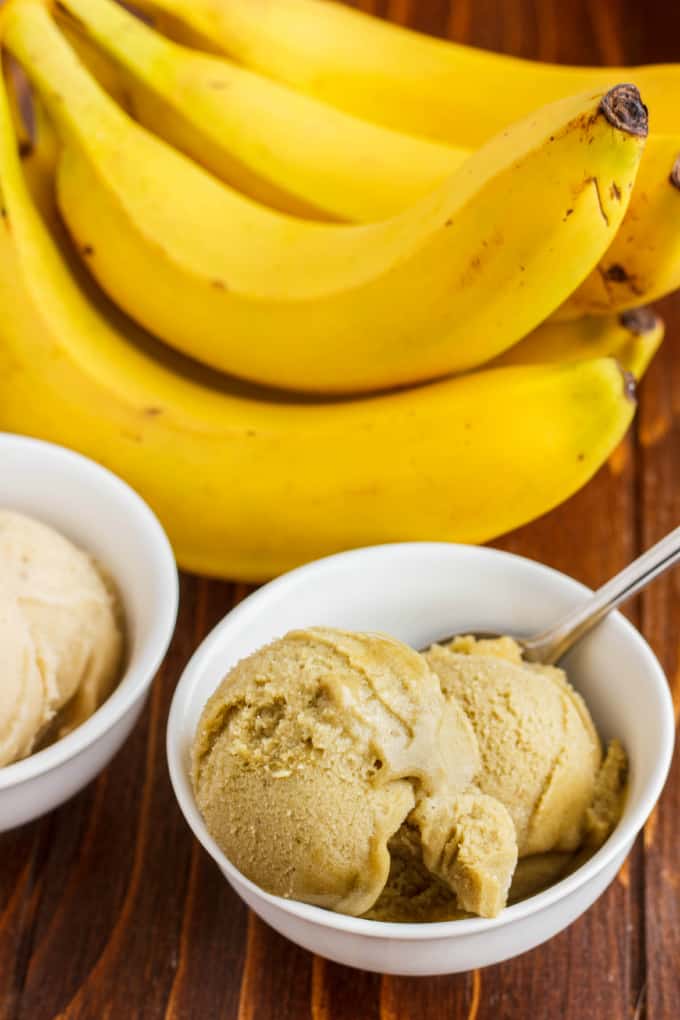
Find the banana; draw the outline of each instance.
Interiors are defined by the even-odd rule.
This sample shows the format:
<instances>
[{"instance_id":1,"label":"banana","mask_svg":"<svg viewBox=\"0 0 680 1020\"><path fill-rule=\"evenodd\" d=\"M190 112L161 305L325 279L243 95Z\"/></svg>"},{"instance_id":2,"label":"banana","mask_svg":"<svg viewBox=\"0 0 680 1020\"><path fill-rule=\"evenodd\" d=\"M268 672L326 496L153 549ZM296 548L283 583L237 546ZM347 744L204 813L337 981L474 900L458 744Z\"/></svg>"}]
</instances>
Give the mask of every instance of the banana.
<instances>
[{"instance_id":1,"label":"banana","mask_svg":"<svg viewBox=\"0 0 680 1020\"><path fill-rule=\"evenodd\" d=\"M53 230L63 233L63 228L58 220L54 182L54 175L58 158L58 139L41 103L37 102L31 97L31 110L32 128L29 132L18 108L18 104L10 87L8 91L12 108L16 109L15 120L15 129L25 177L34 202L51 225Z\"/></svg>"},{"instance_id":2,"label":"banana","mask_svg":"<svg viewBox=\"0 0 680 1020\"><path fill-rule=\"evenodd\" d=\"M418 139L365 122L230 63L171 43L111 0L62 0L59 24L70 31L69 39L81 38L92 49L95 42L119 67L135 118L233 187L272 208L308 218L368 222L386 218L408 207L451 175L469 154L467 150ZM91 65L86 53L84 63Z\"/></svg>"},{"instance_id":3,"label":"banana","mask_svg":"<svg viewBox=\"0 0 680 1020\"><path fill-rule=\"evenodd\" d=\"M615 81L635 81L654 113L654 131L677 132L677 110L680 93L680 64L617 68L576 67L528 61L429 37L326 0L137 0L135 6L156 15L159 26L172 36L197 47L226 54L248 66L355 115L395 129L474 149L509 124L531 113L539 98L544 104L581 91L606 89Z\"/></svg>"},{"instance_id":4,"label":"banana","mask_svg":"<svg viewBox=\"0 0 680 1020\"><path fill-rule=\"evenodd\" d=\"M635 406L625 376L612 359L597 359L568 365L522 366L486 371L389 395L342 402L295 401L223 380L179 358L128 324L113 326L77 285L31 199L22 173L4 90L0 84L0 303L12 313L0 316L0 427L60 442L102 462L135 486L161 516L182 567L207 574L258 581L318 555L365 543L405 539L485 540L545 512L584 484L622 438Z\"/></svg>"},{"instance_id":5,"label":"banana","mask_svg":"<svg viewBox=\"0 0 680 1020\"><path fill-rule=\"evenodd\" d=\"M612 357L637 380L641 379L664 337L665 325L662 318L652 309L640 307L612 316L585 317L577 320L561 321L550 319L493 361L486 367L498 367L521 364L543 364ZM15 116L15 130L19 136L23 168L34 202L62 245L62 253L66 242L55 205L53 182L58 152L56 136L42 105L33 97L33 137L31 141L25 130L25 122L20 115ZM624 229L639 187L640 175L624 222ZM83 285L88 284L71 259L69 263ZM105 306L103 314L112 315L114 310ZM643 167L649 153L649 148L643 158ZM96 292L91 290L90 297L97 298Z\"/></svg>"},{"instance_id":6,"label":"banana","mask_svg":"<svg viewBox=\"0 0 680 1020\"><path fill-rule=\"evenodd\" d=\"M27 107L30 103L30 96L28 87L25 77L15 62L10 60L3 60L1 71L4 77L13 124L19 150L24 154L28 152L32 144L32 138L27 111Z\"/></svg>"},{"instance_id":7,"label":"banana","mask_svg":"<svg viewBox=\"0 0 680 1020\"><path fill-rule=\"evenodd\" d=\"M25 78L16 67L10 67L6 60L4 65L5 85L18 149L22 162L23 170L32 198L54 230L63 230L59 223L54 190L54 176L58 155L58 143L56 134L42 106L31 93Z\"/></svg>"},{"instance_id":8,"label":"banana","mask_svg":"<svg viewBox=\"0 0 680 1020\"><path fill-rule=\"evenodd\" d=\"M551 319L539 326L527 337L495 359L487 367L576 361L602 357L614 357L624 369L640 381L665 335L665 323L653 309L639 307L612 317L590 317L562 322ZM24 175L34 202L61 246L62 256L66 255L71 269L76 273L81 284L87 286L88 279L82 275L80 264L74 263L72 252L63 250L69 245L54 202L54 182L58 153L57 137L41 103L31 96L32 132L27 131L25 112L20 109L24 85L12 74L7 76L7 89ZM115 316L115 310L99 291L90 286L89 296L98 301L104 315ZM136 334L131 341L138 344L145 339L143 334ZM118 322L130 331L130 322L121 318ZM631 206L625 216L630 217ZM648 148L642 162L647 158Z\"/></svg>"},{"instance_id":9,"label":"banana","mask_svg":"<svg viewBox=\"0 0 680 1020\"><path fill-rule=\"evenodd\" d=\"M641 307L613 316L586 317L578 320L561 322L549 321L541 325L523 340L489 364L488 368L514 365L564 363L601 357L615 357L623 369L632 374L636 380L641 379L664 337L665 328L663 320L652 309Z\"/></svg>"},{"instance_id":10,"label":"banana","mask_svg":"<svg viewBox=\"0 0 680 1020\"><path fill-rule=\"evenodd\" d=\"M397 213L439 184L462 162L468 152L404 135L359 120L231 64L169 42L111 0L62 0L59 8L126 71L135 118L240 191L275 208L308 217L373 222ZM680 136L652 134L647 142L636 184L623 223L602 261L557 313L560 318L614 312L660 298L680 286L680 181Z\"/></svg>"},{"instance_id":11,"label":"banana","mask_svg":"<svg viewBox=\"0 0 680 1020\"><path fill-rule=\"evenodd\" d=\"M350 226L303 221L266 209L243 197L129 119L85 71L42 6L32 0L13 0L3 11L4 44L21 61L54 120L62 142L57 184L59 209L88 266L110 297L156 336L212 366L261 383L316 392L359 392L419 381L482 364L518 340L561 304L605 252L621 221L633 185L646 134L646 111L634 87L618 86L605 95L575 97L539 111L471 156L450 179L398 216L377 224Z\"/></svg>"},{"instance_id":12,"label":"banana","mask_svg":"<svg viewBox=\"0 0 680 1020\"><path fill-rule=\"evenodd\" d=\"M652 135L649 140L640 168L633 195L620 229L601 261L556 313L556 318L569 319L590 314L605 314L634 307L642 303L657 300L680 287L680 136Z\"/></svg>"},{"instance_id":13,"label":"banana","mask_svg":"<svg viewBox=\"0 0 680 1020\"><path fill-rule=\"evenodd\" d=\"M86 35L76 29L66 18L60 27L69 43L80 59L87 67L90 73L113 99L129 113L132 108L131 99L124 82L116 66L99 47L95 46Z\"/></svg>"}]
</instances>

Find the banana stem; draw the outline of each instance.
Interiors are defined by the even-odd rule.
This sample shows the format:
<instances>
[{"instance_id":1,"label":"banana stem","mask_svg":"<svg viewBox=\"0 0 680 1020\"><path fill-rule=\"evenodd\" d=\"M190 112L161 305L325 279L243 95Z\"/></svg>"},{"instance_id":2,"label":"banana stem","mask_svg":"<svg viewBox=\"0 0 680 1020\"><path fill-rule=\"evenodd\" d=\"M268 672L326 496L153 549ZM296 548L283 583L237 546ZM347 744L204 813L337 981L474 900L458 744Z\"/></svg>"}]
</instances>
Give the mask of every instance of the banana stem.
<instances>
[{"instance_id":1,"label":"banana stem","mask_svg":"<svg viewBox=\"0 0 680 1020\"><path fill-rule=\"evenodd\" d=\"M602 100L600 109L612 126L633 135L646 138L648 134L648 111L646 105L642 102L639 91L635 85L625 83L616 86L608 91Z\"/></svg>"},{"instance_id":2,"label":"banana stem","mask_svg":"<svg viewBox=\"0 0 680 1020\"><path fill-rule=\"evenodd\" d=\"M678 155L674 161L669 177L670 182L675 188L680 190L680 155Z\"/></svg>"}]
</instances>

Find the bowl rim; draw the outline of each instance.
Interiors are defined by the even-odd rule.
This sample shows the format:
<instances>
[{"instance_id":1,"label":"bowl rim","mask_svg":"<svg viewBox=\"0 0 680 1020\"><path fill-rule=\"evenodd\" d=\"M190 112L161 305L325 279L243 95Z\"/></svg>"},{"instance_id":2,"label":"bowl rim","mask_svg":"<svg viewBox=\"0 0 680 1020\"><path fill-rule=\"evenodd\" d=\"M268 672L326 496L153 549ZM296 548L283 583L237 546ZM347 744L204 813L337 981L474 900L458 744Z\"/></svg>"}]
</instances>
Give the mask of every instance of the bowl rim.
<instances>
[{"instance_id":1,"label":"bowl rim","mask_svg":"<svg viewBox=\"0 0 680 1020\"><path fill-rule=\"evenodd\" d=\"M152 626L140 639L139 649L132 663L126 666L117 685L110 695L88 719L60 740L18 761L0 768L0 794L5 790L15 788L57 768L85 751L120 721L149 688L165 656L174 632L179 604L179 580L176 562L169 540L159 520L148 505L136 491L113 472L85 456L62 446L43 440L0 431L0 448L13 447L67 464L88 475L94 486L102 492L105 499L110 493L126 505L125 527L132 527L144 534L149 557L148 568L157 572L166 597L157 604Z\"/></svg>"},{"instance_id":2,"label":"bowl rim","mask_svg":"<svg viewBox=\"0 0 680 1020\"><path fill-rule=\"evenodd\" d=\"M223 641L224 632L256 615L273 592L279 593L304 579L353 560L439 550L515 564L528 564L539 573L548 576L576 594L589 595L593 590L566 574L531 558L486 546L441 542L401 542L361 547L315 560L294 569L267 583L249 595L223 617L202 641L183 670L173 696L166 729L166 751L172 787L181 811L195 837L215 862L238 894L244 889L255 902L299 919L342 934L416 941L479 935L540 913L575 893L597 875L623 850L627 852L649 816L663 789L671 764L675 740L673 704L666 676L655 654L642 634L618 610L610 614L647 659L648 671L663 707L661 730L658 734L656 763L651 777L636 804L626 814L602 847L573 873L539 893L506 908L495 918L475 918L436 922L387 922L349 916L299 901L276 896L266 892L240 872L219 848L205 827L184 770L180 741L184 706L191 701L191 689L212 656L214 648Z\"/></svg>"}]
</instances>

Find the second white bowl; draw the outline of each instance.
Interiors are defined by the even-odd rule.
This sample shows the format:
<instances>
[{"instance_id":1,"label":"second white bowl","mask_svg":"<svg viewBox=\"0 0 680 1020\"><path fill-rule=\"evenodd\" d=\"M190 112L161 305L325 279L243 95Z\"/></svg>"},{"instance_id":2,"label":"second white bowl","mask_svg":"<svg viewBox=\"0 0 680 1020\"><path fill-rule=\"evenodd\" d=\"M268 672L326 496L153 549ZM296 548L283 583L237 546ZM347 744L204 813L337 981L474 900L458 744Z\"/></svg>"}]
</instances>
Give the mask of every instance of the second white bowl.
<instances>
[{"instance_id":1,"label":"second white bowl","mask_svg":"<svg viewBox=\"0 0 680 1020\"><path fill-rule=\"evenodd\" d=\"M173 634L178 604L178 579L174 556L164 531L147 504L124 482L91 460L56 445L0 432L0 507L17 510L52 526L94 557L111 577L123 602L128 660L118 686L94 715L63 739L14 764L0 768L0 832L30 821L71 797L102 769L125 740L141 711Z\"/></svg>"}]
</instances>

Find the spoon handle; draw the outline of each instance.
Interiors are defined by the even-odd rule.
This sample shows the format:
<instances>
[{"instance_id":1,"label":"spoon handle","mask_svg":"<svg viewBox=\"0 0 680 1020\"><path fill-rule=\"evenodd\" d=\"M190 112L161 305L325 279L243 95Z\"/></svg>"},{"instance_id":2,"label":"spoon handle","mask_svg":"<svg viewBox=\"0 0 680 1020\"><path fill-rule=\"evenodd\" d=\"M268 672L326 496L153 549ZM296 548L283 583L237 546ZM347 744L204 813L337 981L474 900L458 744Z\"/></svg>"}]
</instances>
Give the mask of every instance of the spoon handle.
<instances>
[{"instance_id":1,"label":"spoon handle","mask_svg":"<svg viewBox=\"0 0 680 1020\"><path fill-rule=\"evenodd\" d=\"M524 639L522 643L525 658L530 661L554 664L569 650L574 643L610 612L639 591L680 559L680 527L677 527L596 591L587 601L568 614L548 630L532 638Z\"/></svg>"}]
</instances>

